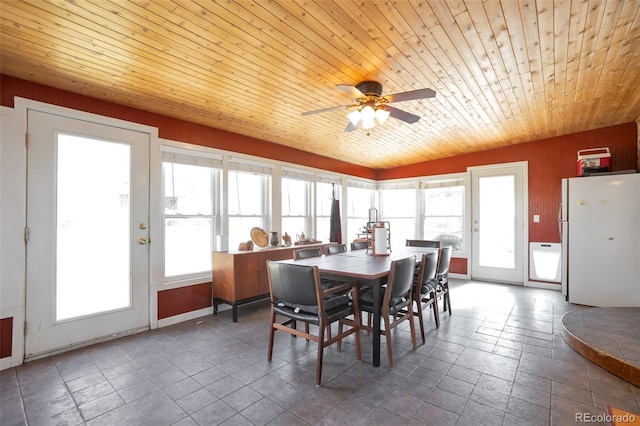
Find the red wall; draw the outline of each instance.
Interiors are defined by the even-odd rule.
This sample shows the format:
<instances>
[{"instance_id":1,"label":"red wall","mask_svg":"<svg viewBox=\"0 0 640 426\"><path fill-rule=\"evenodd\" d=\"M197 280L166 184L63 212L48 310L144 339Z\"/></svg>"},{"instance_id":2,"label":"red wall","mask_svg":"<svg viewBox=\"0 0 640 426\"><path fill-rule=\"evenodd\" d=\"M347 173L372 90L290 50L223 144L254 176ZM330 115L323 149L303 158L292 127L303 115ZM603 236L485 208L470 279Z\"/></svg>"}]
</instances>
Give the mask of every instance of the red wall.
<instances>
[{"instance_id":1,"label":"red wall","mask_svg":"<svg viewBox=\"0 0 640 426\"><path fill-rule=\"evenodd\" d=\"M212 306L212 301L211 282L162 291L158 292L158 320L188 312L194 311Z\"/></svg>"},{"instance_id":2,"label":"red wall","mask_svg":"<svg viewBox=\"0 0 640 426\"><path fill-rule=\"evenodd\" d=\"M12 316L7 318L0 319L0 358L8 357L12 355L12 342L13 320Z\"/></svg>"}]
</instances>

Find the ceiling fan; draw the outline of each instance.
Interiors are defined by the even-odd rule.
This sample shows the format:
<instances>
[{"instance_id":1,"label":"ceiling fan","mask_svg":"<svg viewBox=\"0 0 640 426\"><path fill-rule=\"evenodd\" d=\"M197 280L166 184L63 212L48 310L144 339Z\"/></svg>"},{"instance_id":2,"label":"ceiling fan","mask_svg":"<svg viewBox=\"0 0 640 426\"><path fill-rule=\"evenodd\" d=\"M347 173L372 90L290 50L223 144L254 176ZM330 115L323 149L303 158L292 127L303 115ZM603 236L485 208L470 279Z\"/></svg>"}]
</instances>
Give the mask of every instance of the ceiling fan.
<instances>
[{"instance_id":1,"label":"ceiling fan","mask_svg":"<svg viewBox=\"0 0 640 426\"><path fill-rule=\"evenodd\" d=\"M396 108L388 104L413 100L429 98L435 97L436 93L431 89L427 88L393 94L382 96L382 85L374 81L364 81L354 86L345 84L340 84L336 86L354 98L354 103L304 112L300 115L308 115L340 109L353 109L348 115L349 123L344 131L349 132L356 130L359 123L364 129L369 130L375 126L374 117L381 125L389 116L408 123L414 123L421 119L419 116L410 113Z\"/></svg>"}]
</instances>

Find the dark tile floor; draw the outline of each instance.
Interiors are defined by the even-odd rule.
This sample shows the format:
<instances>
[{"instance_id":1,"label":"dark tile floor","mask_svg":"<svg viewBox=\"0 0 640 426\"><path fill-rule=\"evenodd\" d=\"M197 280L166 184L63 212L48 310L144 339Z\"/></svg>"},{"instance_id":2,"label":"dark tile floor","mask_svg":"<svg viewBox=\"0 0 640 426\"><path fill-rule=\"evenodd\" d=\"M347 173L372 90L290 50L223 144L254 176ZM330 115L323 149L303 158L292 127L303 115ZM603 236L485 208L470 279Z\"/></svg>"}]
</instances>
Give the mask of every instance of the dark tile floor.
<instances>
[{"instance_id":1,"label":"dark tile floor","mask_svg":"<svg viewBox=\"0 0 640 426\"><path fill-rule=\"evenodd\" d=\"M392 335L396 368L390 370L384 356L380 369L371 366L371 336L363 333L363 362L356 362L352 337L339 354L334 347L326 349L322 388L314 385L315 345L283 334L277 335L273 362L267 363L268 304L262 302L240 308L239 323L231 323L230 311L70 352L0 372L0 424L5 425L215 425L403 424L452 425L568 425L588 415L604 416L606 403L640 414L640 390L584 359L565 344L562 335L560 316L577 308L565 302L559 292L479 282L452 281L453 316L441 315L441 328L436 330L429 316L427 343L412 351L407 325Z\"/></svg>"}]
</instances>

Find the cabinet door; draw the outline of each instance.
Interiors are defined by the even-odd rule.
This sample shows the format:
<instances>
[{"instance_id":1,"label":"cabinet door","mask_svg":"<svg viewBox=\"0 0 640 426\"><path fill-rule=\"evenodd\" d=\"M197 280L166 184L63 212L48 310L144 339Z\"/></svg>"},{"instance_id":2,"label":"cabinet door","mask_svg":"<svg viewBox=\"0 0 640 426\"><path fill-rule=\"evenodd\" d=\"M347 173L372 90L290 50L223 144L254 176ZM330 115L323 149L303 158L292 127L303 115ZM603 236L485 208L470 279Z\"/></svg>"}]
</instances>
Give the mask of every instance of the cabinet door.
<instances>
[{"instance_id":1,"label":"cabinet door","mask_svg":"<svg viewBox=\"0 0 640 426\"><path fill-rule=\"evenodd\" d=\"M236 288L236 294L235 301L254 297L266 293L259 288L259 281L258 277L260 272L260 268L264 268L264 265L260 266L260 261L258 253L248 253L240 256L236 256L235 272L236 276L235 284Z\"/></svg>"}]
</instances>

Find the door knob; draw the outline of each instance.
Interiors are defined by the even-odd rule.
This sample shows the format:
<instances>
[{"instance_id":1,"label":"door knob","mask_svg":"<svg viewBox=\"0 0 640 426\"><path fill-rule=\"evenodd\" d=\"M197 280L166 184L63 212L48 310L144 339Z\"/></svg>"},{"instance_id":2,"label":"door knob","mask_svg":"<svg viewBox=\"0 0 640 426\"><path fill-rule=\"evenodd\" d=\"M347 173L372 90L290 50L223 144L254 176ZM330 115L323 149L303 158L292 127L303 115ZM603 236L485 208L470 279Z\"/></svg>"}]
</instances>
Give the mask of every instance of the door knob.
<instances>
[{"instance_id":1,"label":"door knob","mask_svg":"<svg viewBox=\"0 0 640 426\"><path fill-rule=\"evenodd\" d=\"M140 239L139 237L138 243L141 245L145 245L149 243L149 240L145 237L141 237Z\"/></svg>"}]
</instances>

